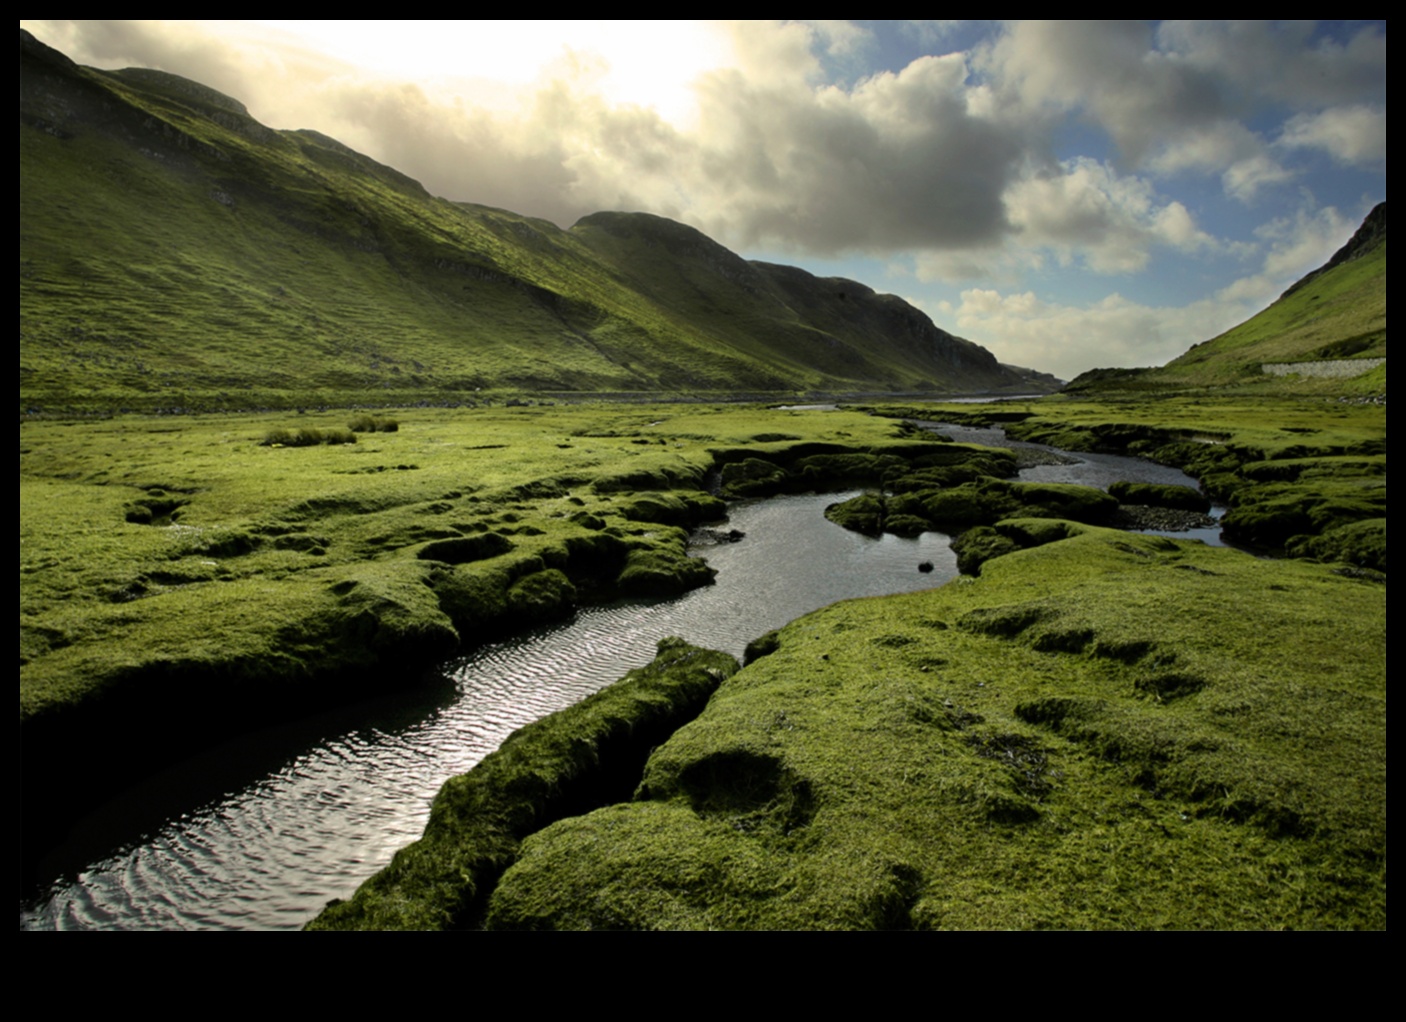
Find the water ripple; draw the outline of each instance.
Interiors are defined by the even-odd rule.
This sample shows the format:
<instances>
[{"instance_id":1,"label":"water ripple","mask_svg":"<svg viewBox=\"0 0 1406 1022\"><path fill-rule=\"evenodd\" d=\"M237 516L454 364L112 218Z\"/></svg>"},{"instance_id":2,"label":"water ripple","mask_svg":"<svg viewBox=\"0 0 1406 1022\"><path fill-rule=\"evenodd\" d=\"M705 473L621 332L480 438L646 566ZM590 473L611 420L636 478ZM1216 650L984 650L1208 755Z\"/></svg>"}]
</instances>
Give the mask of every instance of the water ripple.
<instances>
[{"instance_id":1,"label":"water ripple","mask_svg":"<svg viewBox=\"0 0 1406 1022\"><path fill-rule=\"evenodd\" d=\"M287 750L286 761L270 770L260 765L238 790L193 808L183 804L152 834L115 849L97 862L56 878L47 891L21 910L22 929L287 929L302 926L332 898L343 898L423 831L432 798L444 780L477 764L517 728L581 699L652 659L658 640L671 634L740 656L748 640L838 599L915 590L941 584L957 574L946 536L930 533L914 539L865 537L839 528L822 518L825 505L848 495L806 495L743 503L731 508L730 525L747 533L744 541L703 551L718 573L716 584L668 601L631 600L581 610L571 621L492 644L446 666L454 696L410 694L380 701L356 725L330 724L328 734ZM259 733L172 770L170 777L197 776L217 761L225 771L231 758L266 765L278 736ZM126 797L134 804L161 798L159 781ZM922 560L937 566L929 575L916 571ZM123 817L121 803L107 816Z\"/></svg>"}]
</instances>

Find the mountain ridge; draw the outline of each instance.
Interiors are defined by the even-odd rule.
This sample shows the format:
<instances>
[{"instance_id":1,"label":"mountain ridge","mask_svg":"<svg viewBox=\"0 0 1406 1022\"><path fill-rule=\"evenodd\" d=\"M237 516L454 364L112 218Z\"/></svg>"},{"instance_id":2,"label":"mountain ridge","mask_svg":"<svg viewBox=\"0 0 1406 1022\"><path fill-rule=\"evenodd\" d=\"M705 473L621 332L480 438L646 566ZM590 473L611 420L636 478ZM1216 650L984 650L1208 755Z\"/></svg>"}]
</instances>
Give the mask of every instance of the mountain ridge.
<instances>
[{"instance_id":1,"label":"mountain ridge","mask_svg":"<svg viewBox=\"0 0 1406 1022\"><path fill-rule=\"evenodd\" d=\"M567 230L527 215L433 197L415 180L316 131L269 129L250 116L241 101L186 78L146 69L103 71L82 67L21 30L21 406L36 409L273 407L318 403L470 402L481 392L697 394L859 392L955 393L1050 390L1039 376L1003 366L984 348L949 334L907 303L861 284L745 260L695 229L648 213L589 214Z\"/></svg>"}]
</instances>

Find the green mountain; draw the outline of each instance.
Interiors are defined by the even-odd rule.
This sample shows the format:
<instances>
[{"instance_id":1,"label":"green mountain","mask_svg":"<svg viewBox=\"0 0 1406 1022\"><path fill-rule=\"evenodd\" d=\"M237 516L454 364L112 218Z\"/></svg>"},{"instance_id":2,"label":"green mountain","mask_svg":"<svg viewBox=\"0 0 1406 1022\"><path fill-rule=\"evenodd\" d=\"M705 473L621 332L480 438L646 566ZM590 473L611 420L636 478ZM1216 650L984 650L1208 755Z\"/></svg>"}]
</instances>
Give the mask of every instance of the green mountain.
<instances>
[{"instance_id":1,"label":"green mountain","mask_svg":"<svg viewBox=\"0 0 1406 1022\"><path fill-rule=\"evenodd\" d=\"M1372 210L1356 233L1327 263L1297 281L1266 309L1220 336L1196 345L1161 368L1142 370L1093 370L1071 381L1067 390L1089 392L1121 388L1157 389L1236 385L1271 385L1277 378L1266 373L1265 365L1292 363L1300 385L1311 379L1316 386L1351 391L1385 391L1385 365L1366 361L1356 373L1353 366L1321 365L1346 360L1373 360L1386 358L1386 202L1382 202Z\"/></svg>"},{"instance_id":2,"label":"green mountain","mask_svg":"<svg viewBox=\"0 0 1406 1022\"><path fill-rule=\"evenodd\" d=\"M21 30L20 398L22 408L274 407L308 403L461 401L483 392L694 392L927 391L942 393L1050 388L1051 381L1001 366L987 350L945 332L907 303L849 280L817 278L799 269L745 261L692 228L642 213L596 213L567 230L525 215L432 197L415 181L314 131L275 131L255 121L241 103L198 83L153 70L101 71L80 66Z\"/></svg>"}]
</instances>

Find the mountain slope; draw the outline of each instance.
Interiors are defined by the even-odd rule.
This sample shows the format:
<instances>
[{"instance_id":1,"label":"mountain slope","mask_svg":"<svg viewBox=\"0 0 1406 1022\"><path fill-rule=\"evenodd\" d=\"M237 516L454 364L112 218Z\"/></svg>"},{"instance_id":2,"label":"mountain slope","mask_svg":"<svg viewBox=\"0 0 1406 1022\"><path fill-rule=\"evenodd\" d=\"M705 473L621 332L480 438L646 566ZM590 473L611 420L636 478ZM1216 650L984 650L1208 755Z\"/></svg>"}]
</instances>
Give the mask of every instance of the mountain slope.
<instances>
[{"instance_id":1,"label":"mountain slope","mask_svg":"<svg viewBox=\"0 0 1406 1022\"><path fill-rule=\"evenodd\" d=\"M1268 308L1216 338L1198 344L1162 367L1148 370L1095 370L1072 381L1067 389L1086 392L1132 386L1138 389L1265 383L1264 364L1350 359L1377 359L1386 357L1386 202L1374 208L1351 239L1328 262L1293 284ZM1386 385L1384 366L1369 379L1372 385L1380 378L1380 390Z\"/></svg>"},{"instance_id":2,"label":"mountain slope","mask_svg":"<svg viewBox=\"0 0 1406 1022\"><path fill-rule=\"evenodd\" d=\"M21 407L241 407L339 401L463 400L483 391L672 392L879 390L982 391L1023 387L1023 379L979 347L943 332L908 304L853 282L817 279L801 270L749 263L689 227L642 214L595 213L568 230L511 212L434 198L407 177L313 131L275 131L256 122L240 102L194 82L150 69L104 72L81 67L21 31Z\"/></svg>"}]
</instances>

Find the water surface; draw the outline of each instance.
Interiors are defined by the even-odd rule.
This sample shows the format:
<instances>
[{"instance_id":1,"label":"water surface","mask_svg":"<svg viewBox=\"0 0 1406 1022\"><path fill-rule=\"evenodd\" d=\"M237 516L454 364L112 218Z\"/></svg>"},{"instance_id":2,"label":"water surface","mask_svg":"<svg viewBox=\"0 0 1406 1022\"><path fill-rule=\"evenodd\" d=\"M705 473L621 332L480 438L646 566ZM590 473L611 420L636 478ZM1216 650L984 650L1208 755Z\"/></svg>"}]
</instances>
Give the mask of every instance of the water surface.
<instances>
[{"instance_id":1,"label":"water surface","mask_svg":"<svg viewBox=\"0 0 1406 1022\"><path fill-rule=\"evenodd\" d=\"M299 928L333 897L345 897L423 831L431 799L446 778L470 769L517 728L585 697L652 659L659 639L672 635L740 656L750 639L838 599L915 590L941 584L957 574L946 535L932 533L913 539L863 537L824 520L823 508L854 493L781 497L732 505L729 526L747 533L742 541L698 549L718 571L716 584L668 601L631 600L583 609L569 621L489 645L443 668L444 684L431 682L409 696L376 700L236 740L139 785L83 821L80 841L51 855L56 882L20 915L23 928L224 929ZM228 787L191 803L191 779L215 777ZM149 829L129 834L132 819L147 819ZM924 560L936 566L931 573L918 572ZM122 847L101 850L105 839Z\"/></svg>"},{"instance_id":2,"label":"water surface","mask_svg":"<svg viewBox=\"0 0 1406 1022\"><path fill-rule=\"evenodd\" d=\"M583 609L570 620L481 648L405 691L238 738L134 787L74 826L75 837L39 866L48 886L21 904L21 928L98 929L279 929L300 927L332 898L344 898L424 829L430 801L444 780L474 766L516 728L581 699L652 659L657 641L670 634L739 656L750 639L839 599L910 591L942 584L957 574L945 534L873 538L844 530L823 519L824 507L850 494L777 497L731 505L729 526L747 533L743 541L697 549L718 571L716 584L667 601L636 600ZM1196 485L1180 472L1137 459L1077 454L1075 463L1022 469L1022 480L1084 483L1104 488L1114 480ZM999 431L942 428L960 441L1016 446ZM1214 530L1171 535L1219 541ZM931 574L917 571L921 561L935 566Z\"/></svg>"}]
</instances>

